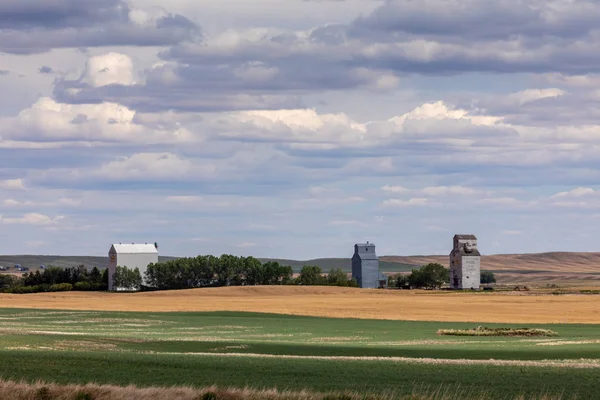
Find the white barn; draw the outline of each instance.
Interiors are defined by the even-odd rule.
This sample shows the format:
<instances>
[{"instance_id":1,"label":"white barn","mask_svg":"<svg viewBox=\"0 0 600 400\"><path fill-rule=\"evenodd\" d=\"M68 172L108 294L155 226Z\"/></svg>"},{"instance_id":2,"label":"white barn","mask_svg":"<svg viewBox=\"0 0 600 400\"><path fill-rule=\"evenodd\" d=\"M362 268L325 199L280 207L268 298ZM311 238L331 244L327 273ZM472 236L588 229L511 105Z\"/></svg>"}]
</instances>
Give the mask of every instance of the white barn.
<instances>
[{"instance_id":1,"label":"white barn","mask_svg":"<svg viewBox=\"0 0 600 400\"><path fill-rule=\"evenodd\" d=\"M133 269L138 268L143 280L145 279L145 273L149 264L158 262L158 248L153 244L113 244L109 251L108 275L109 279L108 288L110 291L115 290L122 290L122 288L113 288L113 276L116 271L117 266Z\"/></svg>"}]
</instances>

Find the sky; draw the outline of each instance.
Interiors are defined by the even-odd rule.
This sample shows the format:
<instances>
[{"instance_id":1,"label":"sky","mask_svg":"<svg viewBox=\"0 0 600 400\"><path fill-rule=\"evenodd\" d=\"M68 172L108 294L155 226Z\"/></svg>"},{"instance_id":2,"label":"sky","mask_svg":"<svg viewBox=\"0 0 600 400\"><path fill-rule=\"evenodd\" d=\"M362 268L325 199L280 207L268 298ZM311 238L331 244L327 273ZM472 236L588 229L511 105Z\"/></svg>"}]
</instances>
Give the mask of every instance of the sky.
<instances>
[{"instance_id":1,"label":"sky","mask_svg":"<svg viewBox=\"0 0 600 400\"><path fill-rule=\"evenodd\" d=\"M600 250L600 25L600 3L594 0L92 0L2 0L0 10L0 254L106 255L111 243L158 243L161 255L184 256L232 254L247 256L285 258L352 257L354 243L375 242L378 255L449 254L454 234L475 234L482 254Z\"/></svg>"}]
</instances>

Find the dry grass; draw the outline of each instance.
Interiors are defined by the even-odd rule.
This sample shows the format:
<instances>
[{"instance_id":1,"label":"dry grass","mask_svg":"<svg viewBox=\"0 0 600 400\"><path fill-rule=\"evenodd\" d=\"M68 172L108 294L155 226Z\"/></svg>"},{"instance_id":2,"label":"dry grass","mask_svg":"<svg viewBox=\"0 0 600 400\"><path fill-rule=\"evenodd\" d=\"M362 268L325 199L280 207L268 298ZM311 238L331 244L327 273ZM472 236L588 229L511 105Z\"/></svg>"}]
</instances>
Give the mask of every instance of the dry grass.
<instances>
[{"instance_id":1,"label":"dry grass","mask_svg":"<svg viewBox=\"0 0 600 400\"><path fill-rule=\"evenodd\" d=\"M528 254L512 254L490 255L481 257L481 264L483 269L494 270L541 270L567 274L572 273L595 273L599 272L600 258L600 253L568 252L549 252L551 253ZM382 256L379 260L417 265L423 265L432 262L436 262L448 266L449 260L448 256Z\"/></svg>"},{"instance_id":2,"label":"dry grass","mask_svg":"<svg viewBox=\"0 0 600 400\"><path fill-rule=\"evenodd\" d=\"M257 287L233 287L137 293L75 292L30 294L26 295L0 294L0 308L23 308L34 309L129 311L165 312L170 311L238 311L349 318L426 321L452 321L502 323L600 323L600 295L563 295L559 296L534 294L523 292L471 293L412 291L366 290L360 289L328 287L270 286Z\"/></svg>"},{"instance_id":3,"label":"dry grass","mask_svg":"<svg viewBox=\"0 0 600 400\"><path fill-rule=\"evenodd\" d=\"M266 390L242 389L224 389L216 387L211 387L199 389L190 387L150 388L139 388L135 386L122 387L109 385L59 385L40 382L32 384L6 381L0 381L0 399L23 400L171 400L281 400L360 400L365 399L365 395L353 393L318 393L307 391L280 391L276 389ZM479 393L473 393L457 387L444 387L432 388L428 386L415 386L410 395L398 395L392 392L366 397L373 400L474 400L493 399L483 391ZM542 395L538 396L517 396L514 400L560 400L568 398L560 395Z\"/></svg>"},{"instance_id":4,"label":"dry grass","mask_svg":"<svg viewBox=\"0 0 600 400\"><path fill-rule=\"evenodd\" d=\"M437 331L437 335L462 336L498 336L521 337L530 337L535 336L550 337L559 335L555 332L547 329L525 328L489 328L480 326L474 329L441 329Z\"/></svg>"}]
</instances>

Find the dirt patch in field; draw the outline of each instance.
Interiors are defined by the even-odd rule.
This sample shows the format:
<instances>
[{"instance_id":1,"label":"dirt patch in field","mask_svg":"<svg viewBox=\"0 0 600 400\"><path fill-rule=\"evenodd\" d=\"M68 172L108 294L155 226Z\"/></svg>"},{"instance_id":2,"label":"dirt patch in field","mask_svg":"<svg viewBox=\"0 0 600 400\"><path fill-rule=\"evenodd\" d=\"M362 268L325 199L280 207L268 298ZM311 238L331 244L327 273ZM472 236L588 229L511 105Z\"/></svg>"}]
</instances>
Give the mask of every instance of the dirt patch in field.
<instances>
[{"instance_id":1,"label":"dirt patch in field","mask_svg":"<svg viewBox=\"0 0 600 400\"><path fill-rule=\"evenodd\" d=\"M179 311L237 311L348 318L429 321L454 321L494 323L600 323L600 295L536 295L505 293L461 293L438 291L398 291L327 287L258 286L247 287L210 288L174 291L135 293L79 292L29 294L25 295L0 294L0 308L31 308L69 310L158 312Z\"/></svg>"},{"instance_id":2,"label":"dirt patch in field","mask_svg":"<svg viewBox=\"0 0 600 400\"><path fill-rule=\"evenodd\" d=\"M168 352L160 352L160 354L165 354L187 356L207 356L230 357L272 358L281 359L301 359L331 361L354 361L358 362L371 361L380 361L400 363L447 365L483 365L506 366L535 367L556 367L579 368L600 368L600 359L585 359L573 360L569 359L561 360L501 360L489 359L485 360L467 359L416 358L406 357L388 357L366 356L310 356L288 355L261 354L253 353L210 353L204 352L190 353ZM155 354L155 352L150 351L143 353Z\"/></svg>"},{"instance_id":3,"label":"dirt patch in field","mask_svg":"<svg viewBox=\"0 0 600 400\"><path fill-rule=\"evenodd\" d=\"M544 342L538 343L535 345L544 346L558 346L571 345L592 344L600 344L600 340L586 340L572 341L556 340L558 341Z\"/></svg>"},{"instance_id":4,"label":"dirt patch in field","mask_svg":"<svg viewBox=\"0 0 600 400\"><path fill-rule=\"evenodd\" d=\"M59 341L54 344L54 348L58 350L88 351L113 350L117 348L116 344L109 343L105 343L90 341L82 341L62 340L64 341Z\"/></svg>"}]
</instances>

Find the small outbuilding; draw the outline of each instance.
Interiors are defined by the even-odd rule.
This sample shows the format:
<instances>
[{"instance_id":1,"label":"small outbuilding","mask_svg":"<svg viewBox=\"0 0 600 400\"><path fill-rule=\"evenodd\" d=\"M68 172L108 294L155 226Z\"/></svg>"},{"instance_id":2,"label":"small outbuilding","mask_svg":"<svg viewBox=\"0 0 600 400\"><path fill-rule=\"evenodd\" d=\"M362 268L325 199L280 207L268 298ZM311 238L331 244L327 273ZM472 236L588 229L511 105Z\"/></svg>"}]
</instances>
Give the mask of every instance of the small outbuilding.
<instances>
[{"instance_id":1,"label":"small outbuilding","mask_svg":"<svg viewBox=\"0 0 600 400\"><path fill-rule=\"evenodd\" d=\"M352 276L357 282L360 288L382 288L387 286L387 277L379 271L379 265L378 258L375 251L375 244L367 242L363 244L355 244L354 249L354 254L352 258Z\"/></svg>"},{"instance_id":2,"label":"small outbuilding","mask_svg":"<svg viewBox=\"0 0 600 400\"><path fill-rule=\"evenodd\" d=\"M158 263L158 250L156 244L113 244L109 251L108 276L109 280L108 285L108 290L124 290L121 288L113 288L113 276L116 271L117 266L132 269L138 268L142 277L142 281L144 285L145 273L149 264L154 263Z\"/></svg>"}]
</instances>

